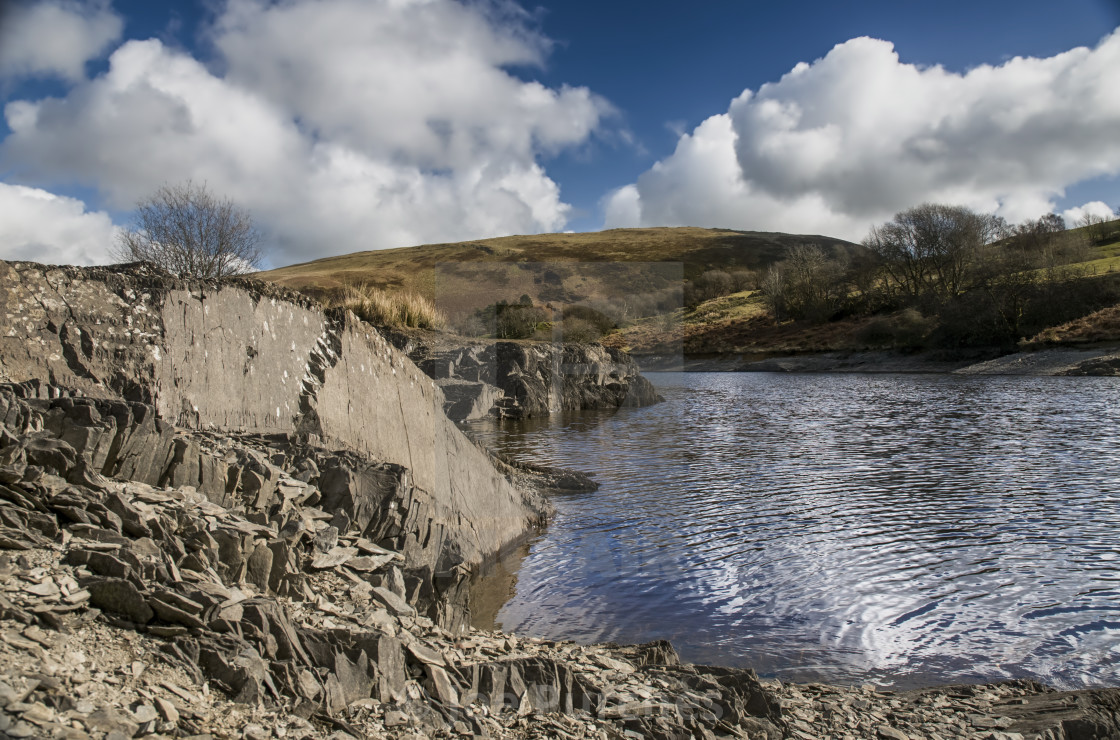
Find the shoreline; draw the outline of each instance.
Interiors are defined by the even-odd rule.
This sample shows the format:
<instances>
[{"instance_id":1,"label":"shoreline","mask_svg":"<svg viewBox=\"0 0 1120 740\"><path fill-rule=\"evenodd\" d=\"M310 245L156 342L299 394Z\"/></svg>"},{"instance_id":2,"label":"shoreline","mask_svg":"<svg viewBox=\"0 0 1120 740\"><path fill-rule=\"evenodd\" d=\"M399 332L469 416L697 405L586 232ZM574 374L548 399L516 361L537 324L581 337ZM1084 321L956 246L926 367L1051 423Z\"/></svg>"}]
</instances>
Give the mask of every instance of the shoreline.
<instances>
[{"instance_id":1,"label":"shoreline","mask_svg":"<svg viewBox=\"0 0 1120 740\"><path fill-rule=\"evenodd\" d=\"M633 355L642 372L759 372L790 373L942 374L1008 376L1087 376L1110 377L1120 376L1120 343L1106 343L1098 345L1069 347L1049 347L1005 353L995 349L980 349L952 358L936 352L905 353L894 351L844 351L796 354L731 353L699 356L675 356Z\"/></svg>"}]
</instances>

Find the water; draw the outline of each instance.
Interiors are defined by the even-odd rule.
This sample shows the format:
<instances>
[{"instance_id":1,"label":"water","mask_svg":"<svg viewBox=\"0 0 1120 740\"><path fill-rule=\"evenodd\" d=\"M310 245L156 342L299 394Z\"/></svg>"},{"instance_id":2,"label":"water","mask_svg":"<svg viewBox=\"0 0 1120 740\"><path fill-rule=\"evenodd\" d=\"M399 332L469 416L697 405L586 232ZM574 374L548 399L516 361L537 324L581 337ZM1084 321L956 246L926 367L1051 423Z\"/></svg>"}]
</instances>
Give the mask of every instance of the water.
<instances>
[{"instance_id":1,"label":"water","mask_svg":"<svg viewBox=\"0 0 1120 740\"><path fill-rule=\"evenodd\" d=\"M541 421L475 424L470 432L515 458L590 471L602 485L596 493L555 496L558 514L520 562L503 564L516 574L514 594L497 612L496 623L510 632L586 642L670 639L687 661L746 666L789 681L869 682L898 686L1030 676L1058 686L1120 685L1120 383L1110 378L1002 378L935 376L659 373L650 376L668 402L647 408L573 414Z\"/></svg>"}]
</instances>

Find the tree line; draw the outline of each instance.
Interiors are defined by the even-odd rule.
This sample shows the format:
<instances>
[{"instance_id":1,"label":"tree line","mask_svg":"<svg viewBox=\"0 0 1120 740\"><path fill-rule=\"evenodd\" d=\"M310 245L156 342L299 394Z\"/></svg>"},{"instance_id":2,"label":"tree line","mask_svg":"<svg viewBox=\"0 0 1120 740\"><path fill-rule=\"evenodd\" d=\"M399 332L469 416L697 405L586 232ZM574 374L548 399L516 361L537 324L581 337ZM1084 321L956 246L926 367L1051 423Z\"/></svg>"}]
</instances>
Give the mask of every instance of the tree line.
<instances>
[{"instance_id":1,"label":"tree line","mask_svg":"<svg viewBox=\"0 0 1120 740\"><path fill-rule=\"evenodd\" d=\"M871 343L951 347L1011 344L1046 327L1084 315L1120 299L1120 283L1113 274L1094 279L1075 266L1092 258L1091 246L1120 238L1120 222L1088 216L1080 230L1067 230L1061 216L1051 214L1013 226L1000 217L978 213L963 207L938 204L925 204L900 212L890 222L874 227L862 243L866 250L858 255L833 255L815 245L795 245L759 279L758 288L777 320L798 319L820 322L855 316L883 317L868 324L866 337Z\"/></svg>"},{"instance_id":2,"label":"tree line","mask_svg":"<svg viewBox=\"0 0 1120 740\"><path fill-rule=\"evenodd\" d=\"M859 250L827 249L815 244L797 244L787 248L783 258L762 272L709 270L686 284L684 298L688 306L743 290L758 290L777 321L800 320L820 323L847 318L865 318L862 339L872 345L946 347L1012 344L1049 326L1068 321L1120 300L1120 275L1090 275L1080 264L1092 259L1094 246L1120 240L1120 221L1087 214L1079 220L1077 229L1067 229L1062 217L1053 213L1012 226L1000 217L957 206L928 203L900 212L890 221L872 228Z\"/></svg>"}]
</instances>

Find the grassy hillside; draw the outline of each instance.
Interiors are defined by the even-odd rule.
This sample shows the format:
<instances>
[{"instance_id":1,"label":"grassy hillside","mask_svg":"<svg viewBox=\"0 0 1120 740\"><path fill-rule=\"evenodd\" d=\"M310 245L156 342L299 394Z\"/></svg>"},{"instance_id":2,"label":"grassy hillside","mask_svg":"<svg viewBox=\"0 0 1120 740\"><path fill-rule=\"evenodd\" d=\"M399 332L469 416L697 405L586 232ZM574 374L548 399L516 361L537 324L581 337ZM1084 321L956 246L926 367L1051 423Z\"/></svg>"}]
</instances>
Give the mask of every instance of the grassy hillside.
<instances>
[{"instance_id":1,"label":"grassy hillside","mask_svg":"<svg viewBox=\"0 0 1120 740\"><path fill-rule=\"evenodd\" d=\"M538 338L556 338L560 326L576 326L563 308L579 304L608 314L619 328L603 342L640 353L683 352L688 355L722 353L774 354L898 347L899 338L927 336L938 321L914 311L849 313L829 321L776 321L758 289L742 289L785 257L789 247L800 244L815 245L834 258L867 256L863 246L830 237L693 228L614 229L595 233L514 236L453 244L440 244L359 253L323 259L261 273L260 277L328 299L349 292L355 287L380 288L390 294L416 294L432 301L454 329L466 330L462 319L500 301L546 306L551 310L532 320L539 321ZM1102 310L1033 337L1034 344L1120 340L1119 306ZM1080 264L1066 266L1087 281L1108 280L1120 270L1119 240L1091 246ZM749 272L755 275L728 293L705 301L687 300L684 285L699 286L710 269L738 277Z\"/></svg>"},{"instance_id":2,"label":"grassy hillside","mask_svg":"<svg viewBox=\"0 0 1120 740\"><path fill-rule=\"evenodd\" d=\"M499 299L514 301L526 294L536 303L566 303L619 298L619 292L652 292L691 279L710 269L759 270L782 258L788 245L812 243L832 253L863 249L856 244L828 237L681 227L677 228L623 229L586 233L513 236L469 242L362 252L299 264L261 273L259 277L299 290L329 291L357 284L369 284L391 290L414 292L436 301L440 307L451 312L484 306Z\"/></svg>"}]
</instances>

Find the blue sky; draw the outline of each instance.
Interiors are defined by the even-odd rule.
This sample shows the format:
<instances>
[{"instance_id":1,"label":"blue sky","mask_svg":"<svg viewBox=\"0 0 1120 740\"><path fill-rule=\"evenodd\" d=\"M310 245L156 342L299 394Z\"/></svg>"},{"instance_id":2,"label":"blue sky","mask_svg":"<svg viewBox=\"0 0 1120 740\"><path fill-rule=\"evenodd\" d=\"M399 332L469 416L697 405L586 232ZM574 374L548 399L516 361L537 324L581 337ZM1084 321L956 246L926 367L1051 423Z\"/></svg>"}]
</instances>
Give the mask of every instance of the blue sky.
<instances>
[{"instance_id":1,"label":"blue sky","mask_svg":"<svg viewBox=\"0 0 1120 740\"><path fill-rule=\"evenodd\" d=\"M1016 221L1055 209L1073 220L1085 210L1120 209L1120 0L907 3L889 2L783 4L716 1L692 5L665 2L461 3L450 0L220 0L169 2L43 0L8 5L0 29L0 91L6 104L0 138L0 257L103 262L114 228L126 222L131 203L162 184L194 178L248 206L269 236L274 265L363 249L518 233L641 225L690 225L829 234L855 239L896 211L924 200L954 201Z\"/></svg>"}]
</instances>

